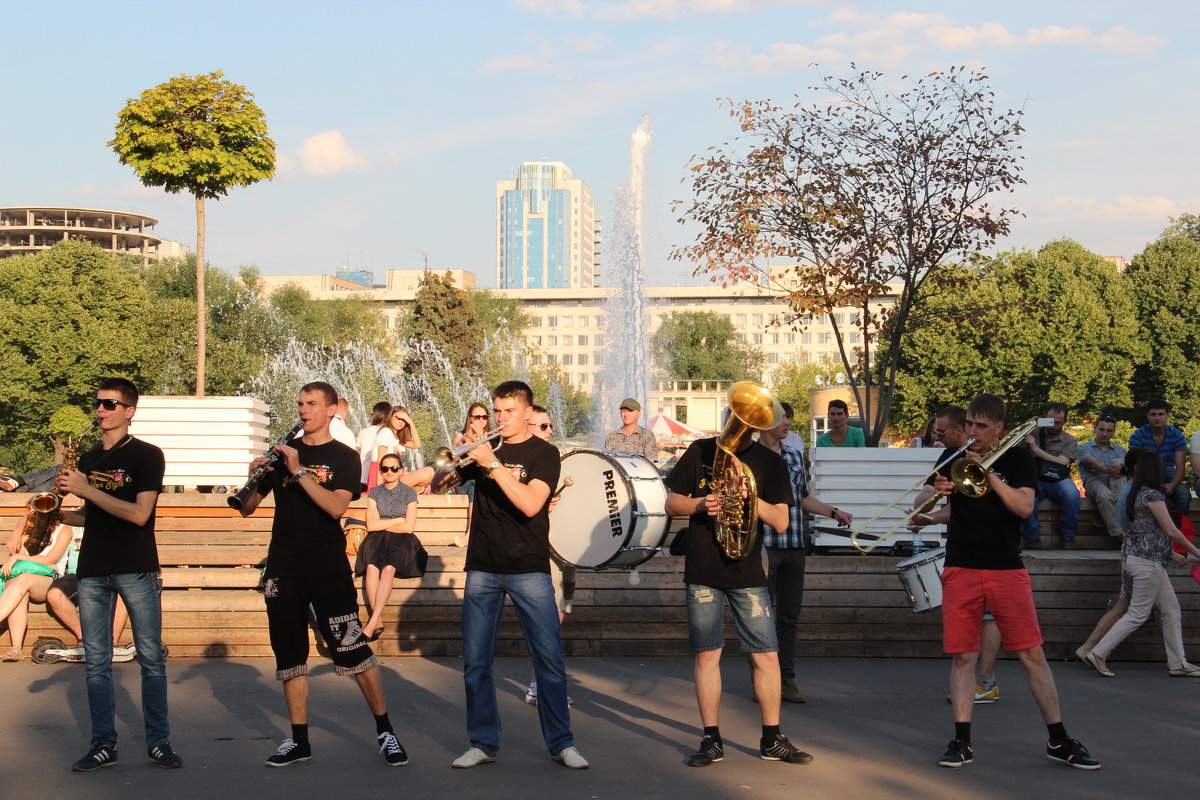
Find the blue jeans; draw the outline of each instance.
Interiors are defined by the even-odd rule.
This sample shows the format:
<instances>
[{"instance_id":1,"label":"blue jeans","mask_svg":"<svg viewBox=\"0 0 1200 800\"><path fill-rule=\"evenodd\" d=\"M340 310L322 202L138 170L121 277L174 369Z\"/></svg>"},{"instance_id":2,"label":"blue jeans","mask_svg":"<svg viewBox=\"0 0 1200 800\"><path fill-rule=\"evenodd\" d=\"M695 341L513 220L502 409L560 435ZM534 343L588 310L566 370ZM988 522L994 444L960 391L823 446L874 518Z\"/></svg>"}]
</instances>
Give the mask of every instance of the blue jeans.
<instances>
[{"instance_id":1,"label":"blue jeans","mask_svg":"<svg viewBox=\"0 0 1200 800\"><path fill-rule=\"evenodd\" d=\"M1049 497L1059 505L1061 517L1061 532L1064 539L1073 540L1076 534L1081 499L1078 488L1072 480L1068 478L1055 482L1037 481L1034 511L1025 522L1025 537L1030 540L1038 540L1040 536L1040 527L1037 510L1042 498Z\"/></svg>"},{"instance_id":2,"label":"blue jeans","mask_svg":"<svg viewBox=\"0 0 1200 800\"><path fill-rule=\"evenodd\" d=\"M765 653L778 651L778 640L770 595L767 587L719 589L697 584L686 584L689 642L692 652L696 653L722 649L724 645L723 627L725 602L728 600L743 653Z\"/></svg>"},{"instance_id":3,"label":"blue jeans","mask_svg":"<svg viewBox=\"0 0 1200 800\"><path fill-rule=\"evenodd\" d=\"M146 747L151 748L169 739L167 681L161 636L161 572L147 573L125 573L99 577L79 577L78 582L78 598L86 666L86 685L92 725L91 742L93 746L118 743L115 725L115 698L112 676L112 629L117 594L122 598L128 611L142 677L141 688Z\"/></svg>"},{"instance_id":4,"label":"blue jeans","mask_svg":"<svg viewBox=\"0 0 1200 800\"><path fill-rule=\"evenodd\" d=\"M501 730L493 670L497 636L506 595L513 600L531 656L538 688L538 714L544 741L553 756L573 745L567 700L567 681L559 637L560 624L550 576L545 573L501 574L472 570L467 573L462 619L464 650L464 678L467 708L467 727L471 745L494 757L498 750Z\"/></svg>"},{"instance_id":5,"label":"blue jeans","mask_svg":"<svg viewBox=\"0 0 1200 800\"><path fill-rule=\"evenodd\" d=\"M1187 514L1191 503L1191 493L1186 481L1181 481L1175 488L1171 496L1167 499L1170 505L1171 510L1179 511L1180 513Z\"/></svg>"}]
</instances>

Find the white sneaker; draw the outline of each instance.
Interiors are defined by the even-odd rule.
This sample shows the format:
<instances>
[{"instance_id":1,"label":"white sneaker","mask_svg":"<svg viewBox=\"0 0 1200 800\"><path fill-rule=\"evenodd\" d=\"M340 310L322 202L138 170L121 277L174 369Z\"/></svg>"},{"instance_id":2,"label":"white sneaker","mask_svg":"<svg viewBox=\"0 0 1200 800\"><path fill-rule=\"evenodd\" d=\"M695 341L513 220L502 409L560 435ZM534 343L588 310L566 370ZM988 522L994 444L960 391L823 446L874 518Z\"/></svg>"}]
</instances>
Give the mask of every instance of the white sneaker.
<instances>
[{"instance_id":1,"label":"white sneaker","mask_svg":"<svg viewBox=\"0 0 1200 800\"><path fill-rule=\"evenodd\" d=\"M536 692L533 688L527 690L524 700L525 703L536 707L538 704L538 698Z\"/></svg>"},{"instance_id":2,"label":"white sneaker","mask_svg":"<svg viewBox=\"0 0 1200 800\"><path fill-rule=\"evenodd\" d=\"M452 767L458 769L467 769L494 762L495 758L488 755L477 747L472 746L461 756L452 762Z\"/></svg>"},{"instance_id":3,"label":"white sneaker","mask_svg":"<svg viewBox=\"0 0 1200 800\"><path fill-rule=\"evenodd\" d=\"M572 746L564 749L557 755L553 756L554 760L571 769L580 770L589 768L589 763L579 752L576 747Z\"/></svg>"},{"instance_id":4,"label":"white sneaker","mask_svg":"<svg viewBox=\"0 0 1200 800\"><path fill-rule=\"evenodd\" d=\"M113 647L113 662L127 662L133 660L136 656L136 646L132 643L128 645L117 645Z\"/></svg>"}]
</instances>

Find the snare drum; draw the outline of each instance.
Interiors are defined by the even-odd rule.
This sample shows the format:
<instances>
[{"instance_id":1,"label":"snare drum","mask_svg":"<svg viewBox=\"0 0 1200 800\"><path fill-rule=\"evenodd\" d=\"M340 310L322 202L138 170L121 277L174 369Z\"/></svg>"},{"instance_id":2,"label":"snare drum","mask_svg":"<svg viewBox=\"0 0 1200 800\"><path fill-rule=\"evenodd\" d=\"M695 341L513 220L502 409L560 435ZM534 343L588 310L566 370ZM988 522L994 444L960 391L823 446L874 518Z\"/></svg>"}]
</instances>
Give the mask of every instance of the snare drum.
<instances>
[{"instance_id":1,"label":"snare drum","mask_svg":"<svg viewBox=\"0 0 1200 800\"><path fill-rule=\"evenodd\" d=\"M649 559L663 544L669 528L665 507L667 493L661 476L653 464L642 455L607 451L577 450L562 457L560 482L570 477L574 482L562 490L556 507L550 516L550 546L555 556L564 563L583 569L622 568L632 569Z\"/></svg>"},{"instance_id":2,"label":"snare drum","mask_svg":"<svg viewBox=\"0 0 1200 800\"><path fill-rule=\"evenodd\" d=\"M901 583L904 587L914 611L919 614L928 613L942 606L942 586L940 577L944 566L946 550L943 546L911 557L897 564L896 569Z\"/></svg>"}]
</instances>

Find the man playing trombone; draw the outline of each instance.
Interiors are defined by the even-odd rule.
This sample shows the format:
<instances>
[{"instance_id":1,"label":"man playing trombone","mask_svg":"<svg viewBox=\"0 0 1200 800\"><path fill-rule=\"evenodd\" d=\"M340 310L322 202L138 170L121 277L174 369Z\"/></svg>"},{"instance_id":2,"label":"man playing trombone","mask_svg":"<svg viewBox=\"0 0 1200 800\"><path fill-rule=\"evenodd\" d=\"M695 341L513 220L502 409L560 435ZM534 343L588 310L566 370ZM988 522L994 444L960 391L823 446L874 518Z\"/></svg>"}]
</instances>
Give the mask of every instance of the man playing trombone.
<instances>
[{"instance_id":1,"label":"man playing trombone","mask_svg":"<svg viewBox=\"0 0 1200 800\"><path fill-rule=\"evenodd\" d=\"M973 441L967 452L943 465L933 485L937 492L950 496L951 510L947 535L947 554L943 574L943 650L953 656L950 684L955 733L938 764L955 769L973 761L970 725L974 702L974 686L984 608L990 608L1007 649L1020 657L1031 690L1046 722L1048 732L1047 757L1080 769L1097 770L1101 765L1078 740L1069 738L1063 724L1054 680L1045 656L1029 576L1020 558L1021 522L1034 511L1036 476L1032 456L1026 449L1013 447L1034 426L1027 422L1002 441L998 438L1006 415L1006 403L996 395L980 394L968 405L965 431Z\"/></svg>"}]
</instances>

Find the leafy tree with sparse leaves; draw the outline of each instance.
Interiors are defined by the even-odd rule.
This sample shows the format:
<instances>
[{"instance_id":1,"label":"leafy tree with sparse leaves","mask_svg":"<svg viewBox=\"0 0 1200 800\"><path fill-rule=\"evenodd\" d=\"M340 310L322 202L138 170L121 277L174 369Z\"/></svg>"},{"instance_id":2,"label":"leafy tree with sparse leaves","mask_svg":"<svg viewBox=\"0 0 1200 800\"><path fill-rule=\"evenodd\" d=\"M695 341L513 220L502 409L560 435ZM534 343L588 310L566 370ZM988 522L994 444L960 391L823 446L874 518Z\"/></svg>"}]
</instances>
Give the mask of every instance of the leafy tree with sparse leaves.
<instances>
[{"instance_id":1,"label":"leafy tree with sparse leaves","mask_svg":"<svg viewBox=\"0 0 1200 800\"><path fill-rule=\"evenodd\" d=\"M828 357L815 362L806 362L794 361L781 365L772 371L767 385L780 400L792 404L794 415L789 429L807 437L811 430L811 409L809 389L817 385L816 379L818 375L832 375L842 368L840 364Z\"/></svg>"},{"instance_id":2,"label":"leafy tree with sparse leaves","mask_svg":"<svg viewBox=\"0 0 1200 800\"><path fill-rule=\"evenodd\" d=\"M196 327L197 333L195 394L205 395L207 342L205 290L205 229L204 200L225 197L231 188L273 178L275 167L275 143L268 137L265 115L245 88L224 79L222 70L205 75L181 75L144 92L119 111L115 138L108 143L122 163L132 167L144 185L161 187L172 194L185 191L194 197L197 221L196 270Z\"/></svg>"},{"instance_id":3,"label":"leafy tree with sparse leaves","mask_svg":"<svg viewBox=\"0 0 1200 800\"><path fill-rule=\"evenodd\" d=\"M706 311L684 311L669 313L651 337L650 349L660 375L673 379L704 379L717 380L760 379L766 359L758 348L738 341L735 327L727 316Z\"/></svg>"},{"instance_id":4,"label":"leafy tree with sparse leaves","mask_svg":"<svg viewBox=\"0 0 1200 800\"><path fill-rule=\"evenodd\" d=\"M877 442L889 417L904 340L918 326L913 318L922 300L958 286L959 274L944 265L986 249L1007 232L1015 209L993 207L991 197L1022 184L1018 152L1022 111L997 109L985 73L956 67L914 79L902 75L900 90L889 89L882 73L864 70L846 79L825 75L813 89L824 99L814 102L801 95L790 109L769 101L725 101L742 136L691 160L692 200L675 203L680 222L700 226L695 243L675 249L673 257L697 264L695 271L723 285L751 280L787 298L800 328L816 316L844 308L857 309L855 326L862 332L862 348L848 348L845 326L834 321L834 335L871 442ZM882 308L877 299L897 294L896 304ZM871 387L879 387L879 403L872 407ZM782 263L796 265L783 271L763 266Z\"/></svg>"},{"instance_id":5,"label":"leafy tree with sparse leaves","mask_svg":"<svg viewBox=\"0 0 1200 800\"><path fill-rule=\"evenodd\" d=\"M1160 240L1181 236L1188 238L1200 244L1200 217L1190 213L1183 213L1177 218L1173 217L1169 218L1172 224L1167 227L1160 236Z\"/></svg>"},{"instance_id":6,"label":"leafy tree with sparse leaves","mask_svg":"<svg viewBox=\"0 0 1200 800\"><path fill-rule=\"evenodd\" d=\"M456 367L473 374L477 371L479 354L483 346L483 331L479 324L479 316L469 293L455 286L452 274L448 270L443 277L426 269L415 293L413 308L405 320L402 328L404 338L435 343Z\"/></svg>"}]
</instances>

